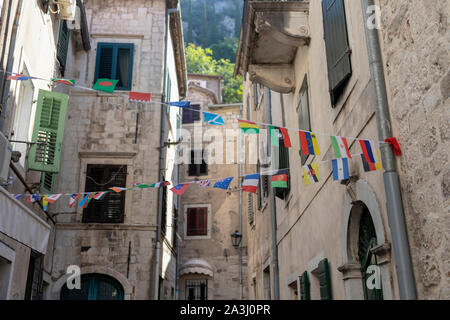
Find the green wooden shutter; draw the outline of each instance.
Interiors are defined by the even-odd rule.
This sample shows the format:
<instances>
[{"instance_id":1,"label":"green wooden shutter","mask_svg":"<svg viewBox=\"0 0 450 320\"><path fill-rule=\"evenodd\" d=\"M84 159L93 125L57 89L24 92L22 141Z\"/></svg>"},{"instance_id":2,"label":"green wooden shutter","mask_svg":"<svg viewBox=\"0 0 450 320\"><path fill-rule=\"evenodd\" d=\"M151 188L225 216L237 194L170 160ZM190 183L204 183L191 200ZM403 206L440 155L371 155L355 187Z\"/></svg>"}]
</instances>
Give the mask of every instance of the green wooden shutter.
<instances>
[{"instance_id":1,"label":"green wooden shutter","mask_svg":"<svg viewBox=\"0 0 450 320\"><path fill-rule=\"evenodd\" d=\"M43 172L41 176L41 187L40 189L41 193L52 193L54 185L56 174L49 172Z\"/></svg>"},{"instance_id":2,"label":"green wooden shutter","mask_svg":"<svg viewBox=\"0 0 450 320\"><path fill-rule=\"evenodd\" d=\"M47 91L40 89L39 93L33 132L32 141L40 143L32 145L28 159L28 169L38 171L58 173L60 169L60 162L62 145L67 111L68 99L68 95Z\"/></svg>"},{"instance_id":3,"label":"green wooden shutter","mask_svg":"<svg viewBox=\"0 0 450 320\"><path fill-rule=\"evenodd\" d=\"M322 300L332 300L331 282L330 277L329 266L328 261L326 258L319 262L318 270L319 274L320 291L320 295Z\"/></svg>"},{"instance_id":4,"label":"green wooden shutter","mask_svg":"<svg viewBox=\"0 0 450 320\"><path fill-rule=\"evenodd\" d=\"M311 300L310 295L310 285L308 273L306 270L299 278L300 282L300 294L301 300Z\"/></svg>"},{"instance_id":5,"label":"green wooden shutter","mask_svg":"<svg viewBox=\"0 0 450 320\"><path fill-rule=\"evenodd\" d=\"M281 135L279 138L279 160L278 169L285 169L290 168L289 155L289 149L285 147L284 143L284 139ZM288 173L288 187L286 188L275 188L274 190L276 198L277 197L285 200L289 194L290 190L290 176Z\"/></svg>"},{"instance_id":6,"label":"green wooden shutter","mask_svg":"<svg viewBox=\"0 0 450 320\"><path fill-rule=\"evenodd\" d=\"M328 68L329 87L332 105L334 106L343 90L347 80L349 79L352 73L350 55L351 52L349 47L345 11L344 4L344 0L323 0L322 3L324 30L324 35Z\"/></svg>"},{"instance_id":7,"label":"green wooden shutter","mask_svg":"<svg viewBox=\"0 0 450 320\"><path fill-rule=\"evenodd\" d=\"M67 59L67 55L68 51L70 36L70 30L67 25L67 22L63 19L60 24L60 26L57 47L57 60L59 61L60 65L60 70L63 75L64 75L65 68Z\"/></svg>"}]
</instances>

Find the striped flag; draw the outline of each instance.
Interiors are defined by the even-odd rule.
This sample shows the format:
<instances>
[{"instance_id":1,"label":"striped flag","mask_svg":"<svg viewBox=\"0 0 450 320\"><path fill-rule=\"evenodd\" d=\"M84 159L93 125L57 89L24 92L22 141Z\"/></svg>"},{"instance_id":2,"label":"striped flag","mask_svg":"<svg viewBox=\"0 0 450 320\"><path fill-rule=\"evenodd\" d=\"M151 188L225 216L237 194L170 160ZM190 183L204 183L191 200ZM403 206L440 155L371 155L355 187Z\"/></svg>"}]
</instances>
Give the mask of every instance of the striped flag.
<instances>
[{"instance_id":1,"label":"striped flag","mask_svg":"<svg viewBox=\"0 0 450 320\"><path fill-rule=\"evenodd\" d=\"M172 192L179 196L183 195L187 188L188 188L189 184L180 184L170 189Z\"/></svg>"},{"instance_id":2,"label":"striped flag","mask_svg":"<svg viewBox=\"0 0 450 320\"><path fill-rule=\"evenodd\" d=\"M48 199L48 195L44 195L42 199L43 210L46 211L47 211L48 207L48 203L50 203L46 200Z\"/></svg>"},{"instance_id":3,"label":"striped flag","mask_svg":"<svg viewBox=\"0 0 450 320\"><path fill-rule=\"evenodd\" d=\"M320 152L316 136L315 134L310 132L304 131L299 131L301 146L302 154L305 155L320 155Z\"/></svg>"},{"instance_id":4,"label":"striped flag","mask_svg":"<svg viewBox=\"0 0 450 320\"><path fill-rule=\"evenodd\" d=\"M302 166L305 184L305 185L309 185L311 184L318 183L319 182L319 178L318 165L317 163L311 163L313 164Z\"/></svg>"},{"instance_id":5,"label":"striped flag","mask_svg":"<svg viewBox=\"0 0 450 320\"><path fill-rule=\"evenodd\" d=\"M52 203L52 204L56 202L62 195L63 194L51 194L53 195L49 195L47 198L47 202Z\"/></svg>"},{"instance_id":6,"label":"striped flag","mask_svg":"<svg viewBox=\"0 0 450 320\"><path fill-rule=\"evenodd\" d=\"M72 208L75 202L80 196L80 194L73 194L70 196L69 203L69 208Z\"/></svg>"},{"instance_id":7,"label":"striped flag","mask_svg":"<svg viewBox=\"0 0 450 320\"><path fill-rule=\"evenodd\" d=\"M34 77L28 76L20 74L13 74L15 75L11 75L7 77L7 80L11 80L24 81L24 80L37 79Z\"/></svg>"},{"instance_id":8,"label":"striped flag","mask_svg":"<svg viewBox=\"0 0 450 320\"><path fill-rule=\"evenodd\" d=\"M112 187L108 189L115 191L113 192L119 193L123 191L128 190L128 188L120 187Z\"/></svg>"},{"instance_id":9,"label":"striped flag","mask_svg":"<svg viewBox=\"0 0 450 320\"><path fill-rule=\"evenodd\" d=\"M272 187L275 188L287 188L288 186L288 170L286 169L282 169L284 170L280 170L272 176Z\"/></svg>"},{"instance_id":10,"label":"striped flag","mask_svg":"<svg viewBox=\"0 0 450 320\"><path fill-rule=\"evenodd\" d=\"M374 145L371 141L367 140L359 140L360 145L364 156L367 162L376 163L376 149Z\"/></svg>"},{"instance_id":11,"label":"striped flag","mask_svg":"<svg viewBox=\"0 0 450 320\"><path fill-rule=\"evenodd\" d=\"M86 208L92 199L95 194L95 192L90 192L92 193L89 193L85 196L81 202L80 201L79 207L84 208Z\"/></svg>"},{"instance_id":12,"label":"striped flag","mask_svg":"<svg viewBox=\"0 0 450 320\"><path fill-rule=\"evenodd\" d=\"M57 83L68 85L73 87L74 85L75 87L75 80L71 79L57 78L51 78L51 81Z\"/></svg>"},{"instance_id":13,"label":"striped flag","mask_svg":"<svg viewBox=\"0 0 450 320\"><path fill-rule=\"evenodd\" d=\"M259 134L260 132L258 125L256 123L244 120L242 120L238 119L238 121L239 125L243 132L244 133L255 133Z\"/></svg>"},{"instance_id":14,"label":"striped flag","mask_svg":"<svg viewBox=\"0 0 450 320\"><path fill-rule=\"evenodd\" d=\"M150 103L151 98L151 94L149 93L131 92L129 94L129 101L131 102L135 102Z\"/></svg>"},{"instance_id":15,"label":"striped flag","mask_svg":"<svg viewBox=\"0 0 450 320\"><path fill-rule=\"evenodd\" d=\"M197 183L200 187L209 187L211 184L209 180L202 180Z\"/></svg>"},{"instance_id":16,"label":"striped flag","mask_svg":"<svg viewBox=\"0 0 450 320\"><path fill-rule=\"evenodd\" d=\"M346 138L344 137L334 136L330 136L335 155L338 158L351 158L351 156Z\"/></svg>"},{"instance_id":17,"label":"striped flag","mask_svg":"<svg viewBox=\"0 0 450 320\"><path fill-rule=\"evenodd\" d=\"M254 193L256 194L257 192L257 188L260 176L260 174L251 174L245 176L244 181L242 185L242 191L244 191Z\"/></svg>"},{"instance_id":18,"label":"striped flag","mask_svg":"<svg viewBox=\"0 0 450 320\"><path fill-rule=\"evenodd\" d=\"M367 162L364 155L362 153L361 156L363 167L365 172L369 172L378 170L382 169L382 164L380 154L378 149L377 152L377 156L378 162L376 163Z\"/></svg>"},{"instance_id":19,"label":"striped flag","mask_svg":"<svg viewBox=\"0 0 450 320\"><path fill-rule=\"evenodd\" d=\"M161 187L170 185L170 182L166 181L160 181L162 182L155 183L149 186L152 188L159 188Z\"/></svg>"},{"instance_id":20,"label":"striped flag","mask_svg":"<svg viewBox=\"0 0 450 320\"><path fill-rule=\"evenodd\" d=\"M271 141L273 146L279 146L279 141L280 135L283 139L284 147L287 148L291 148L292 146L288 131L286 128L281 128L273 126L268 127L270 131Z\"/></svg>"},{"instance_id":21,"label":"striped flag","mask_svg":"<svg viewBox=\"0 0 450 320\"><path fill-rule=\"evenodd\" d=\"M333 177L334 181L336 181L345 180L349 178L349 173L348 158L343 158L339 159L336 159L332 160Z\"/></svg>"},{"instance_id":22,"label":"striped flag","mask_svg":"<svg viewBox=\"0 0 450 320\"><path fill-rule=\"evenodd\" d=\"M98 200L102 200L104 197L108 192L109 191L102 191L104 192L99 192L94 195L93 198L93 199Z\"/></svg>"}]
</instances>

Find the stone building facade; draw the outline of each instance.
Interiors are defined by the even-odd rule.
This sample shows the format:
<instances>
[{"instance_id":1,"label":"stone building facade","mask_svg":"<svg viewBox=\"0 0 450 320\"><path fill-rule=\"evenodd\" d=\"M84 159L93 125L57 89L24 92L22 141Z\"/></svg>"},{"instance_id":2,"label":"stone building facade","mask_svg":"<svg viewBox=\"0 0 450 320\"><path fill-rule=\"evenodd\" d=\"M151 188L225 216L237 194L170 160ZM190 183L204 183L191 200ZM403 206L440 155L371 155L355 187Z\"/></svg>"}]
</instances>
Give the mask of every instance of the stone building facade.
<instances>
[{"instance_id":1,"label":"stone building facade","mask_svg":"<svg viewBox=\"0 0 450 320\"><path fill-rule=\"evenodd\" d=\"M249 120L288 128L293 148L270 147L263 130L257 146L248 145L246 160L253 154L258 153L259 162L255 168L262 172L289 167L290 190L284 192L270 188L270 175L261 179L259 197L243 205L243 211L249 212L248 237L248 285L250 299L399 299L399 293L382 170L366 172L360 156L362 151L357 139L368 139L379 145L374 103L374 94L369 65L361 3L357 1L326 1L272 2L246 1L235 70L244 77L244 114ZM448 4L444 1L436 5L406 1L380 1L382 29L378 32L382 41L394 136L398 138L405 154L397 159L417 288L418 298L446 298L448 294L448 261L446 245L448 231L446 194L448 187L446 172L448 168L446 130L448 123L448 42L447 19ZM329 135L347 137L352 158L349 162L350 179L340 182L334 181L330 160L335 158ZM321 156L301 156L298 130L316 132ZM304 186L302 166L319 161L319 183ZM377 265L381 279L380 287L370 290L366 282L370 265ZM276 225L275 234L271 227L274 216ZM268 154L271 163L264 162ZM417 161L422 156L429 160ZM275 235L275 252L272 240Z\"/></svg>"},{"instance_id":2,"label":"stone building facade","mask_svg":"<svg viewBox=\"0 0 450 320\"><path fill-rule=\"evenodd\" d=\"M52 13L42 1L2 1L0 17L1 66L0 93L0 132L7 139L12 141L10 145L14 156L5 160L6 149L0 149L1 161L11 167L9 175L13 180L0 188L0 300L8 299L21 300L39 300L45 297L52 282L51 277L55 220L45 211L40 201L27 201L30 194L44 194L42 182L46 175L45 170L37 171L30 166L30 151L37 146L26 142L32 142L34 130L39 126L37 121L41 92L47 93L56 90L50 79L54 77L62 77L64 62L59 54L58 46L62 43L60 32L62 25L66 23L58 14ZM88 50L82 43L82 36L88 34L88 29L79 28L66 43L79 52ZM29 80L19 81L6 79L14 73L35 77ZM84 11L83 3L79 1L77 5L78 10ZM53 12L57 6L52 6ZM2 143L2 148L7 146Z\"/></svg>"},{"instance_id":3,"label":"stone building facade","mask_svg":"<svg viewBox=\"0 0 450 320\"><path fill-rule=\"evenodd\" d=\"M221 105L221 76L188 75L189 89L188 99L191 103L191 108L220 115L226 125L210 125L204 122L202 113L189 110L183 110L182 152L180 149L180 159L187 151L189 163L180 164L180 182L187 182L191 183L185 193L180 198L180 206L178 232L182 239L179 249L179 300L230 300L247 298L246 277L247 262L246 251L246 229L242 230L243 236L240 249L233 247L230 235L239 229L239 191L236 187L239 173L237 161L238 143L236 120L240 114L241 104ZM213 187L218 178L235 177L228 191ZM204 188L194 183L209 179L210 186ZM219 160L218 153L223 151L226 163ZM242 260L240 263L240 252L242 252Z\"/></svg>"},{"instance_id":4,"label":"stone building facade","mask_svg":"<svg viewBox=\"0 0 450 320\"><path fill-rule=\"evenodd\" d=\"M404 153L398 160L398 164L404 204L419 299L450 299L450 268L449 244L450 224L449 215L450 193L450 169L449 162L450 120L449 95L450 73L450 44L449 15L450 5L448 1L419 2L409 1L380 1L381 15L381 24L380 37L383 50L386 76L394 135L398 137Z\"/></svg>"},{"instance_id":5,"label":"stone building facade","mask_svg":"<svg viewBox=\"0 0 450 320\"><path fill-rule=\"evenodd\" d=\"M113 94L74 88L70 89L69 111L65 130L60 174L56 177L54 188L60 192L84 192L103 191L113 186L130 188L139 183L151 184L165 179L170 181L176 177L174 162L175 150L168 142L176 141L178 109L165 107L161 102L182 100L187 89L181 20L178 1L143 1L84 1L90 33L91 50L85 53L76 53L70 57L65 77L76 79L78 85L90 88L97 78L113 78L121 80ZM153 188L133 189L105 196L103 203L92 200L85 210L77 204L70 209L67 197L50 207L50 211L57 219L52 275L53 281L47 299L71 299L79 297L66 287L68 265L74 265L80 267L82 286L91 289L106 287L106 297L89 295L89 299L175 299L176 273L175 238L170 231L162 234L158 252L157 233L162 231L157 225L159 209L162 217L171 220L176 208L172 195L162 198L162 190ZM129 91L151 93L151 103L131 102L128 98Z\"/></svg>"}]
</instances>

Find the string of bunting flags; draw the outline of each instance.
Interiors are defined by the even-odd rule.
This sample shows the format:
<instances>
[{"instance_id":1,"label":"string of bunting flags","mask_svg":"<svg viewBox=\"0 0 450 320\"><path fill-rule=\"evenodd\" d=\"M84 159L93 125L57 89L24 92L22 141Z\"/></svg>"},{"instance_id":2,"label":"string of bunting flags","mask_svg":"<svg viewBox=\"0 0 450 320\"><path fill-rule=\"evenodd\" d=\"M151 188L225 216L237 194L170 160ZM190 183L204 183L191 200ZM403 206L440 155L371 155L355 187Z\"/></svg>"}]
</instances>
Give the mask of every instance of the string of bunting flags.
<instances>
[{"instance_id":1,"label":"string of bunting flags","mask_svg":"<svg viewBox=\"0 0 450 320\"><path fill-rule=\"evenodd\" d=\"M305 186L320 182L319 169L319 163L332 162L333 181L349 179L349 159L360 156L365 173L382 169L380 154L373 141L359 138L345 137L285 127L279 127L272 124L251 121L243 119L237 119L239 127L244 134L260 134L260 126L265 126L269 129L271 145L278 147L281 141L285 148L292 148L291 138L288 131L295 131L299 133L301 154L305 156L311 155L320 156L320 150L317 136L325 136L329 137L334 153L335 159L318 161L302 166L303 177ZM72 208L77 200L81 199L78 205L82 208L86 208L92 200L102 200L106 194L113 192L117 193L133 189L158 188L172 184L167 181L150 184L133 184L133 188L112 187L107 190L96 192L49 194L22 194L12 195L17 199L26 198L29 203L35 202L42 199L44 208L46 211L49 203L53 204L63 196L70 196L68 207ZM106 92L112 94L117 84L118 80L99 78L91 88L77 86L74 79L54 78L49 80L15 73L5 72L9 75L6 80L22 81L36 79L83 89ZM152 103L171 106L202 113L205 122L211 125L224 125L225 123L222 117L217 114L190 108L190 101L159 102L151 101L151 93L129 92L127 97L130 102ZM170 189L173 193L180 196L184 194L190 184L197 184L204 189L210 187L212 181L216 181L213 188L227 190L234 177L221 178L182 183L177 184ZM261 174L272 176L271 186L275 188L288 188L288 177L290 169L286 168L264 173ZM260 177L260 173L254 173L239 177L244 179L242 185L242 191L256 193ZM380 144L390 144L397 156L401 155L401 150L396 138L392 137L383 141L376 141ZM351 155L348 140L358 141L362 153Z\"/></svg>"}]
</instances>

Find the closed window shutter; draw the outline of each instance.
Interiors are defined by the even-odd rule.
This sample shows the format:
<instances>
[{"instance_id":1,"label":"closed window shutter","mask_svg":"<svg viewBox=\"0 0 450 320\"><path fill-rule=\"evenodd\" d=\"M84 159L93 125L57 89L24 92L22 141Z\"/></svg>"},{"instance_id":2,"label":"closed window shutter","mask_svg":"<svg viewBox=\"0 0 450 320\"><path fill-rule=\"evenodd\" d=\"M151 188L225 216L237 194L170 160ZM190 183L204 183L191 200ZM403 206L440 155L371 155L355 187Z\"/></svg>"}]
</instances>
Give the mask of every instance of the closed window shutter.
<instances>
[{"instance_id":1,"label":"closed window shutter","mask_svg":"<svg viewBox=\"0 0 450 320\"><path fill-rule=\"evenodd\" d=\"M328 68L329 88L333 107L337 102L346 82L350 77L352 73L350 55L344 4L344 0L323 0L322 4L324 28L324 33Z\"/></svg>"},{"instance_id":2,"label":"closed window shutter","mask_svg":"<svg viewBox=\"0 0 450 320\"><path fill-rule=\"evenodd\" d=\"M32 139L33 142L37 142L40 144L34 144L30 149L28 160L28 169L31 170L57 173L60 169L60 162L62 145L66 120L68 100L68 96L64 94L42 90L39 93L33 132Z\"/></svg>"},{"instance_id":3,"label":"closed window shutter","mask_svg":"<svg viewBox=\"0 0 450 320\"><path fill-rule=\"evenodd\" d=\"M320 295L322 300L332 300L331 282L330 277L329 266L328 261L326 258L319 262L318 271L319 275L320 291Z\"/></svg>"},{"instance_id":4,"label":"closed window shutter","mask_svg":"<svg viewBox=\"0 0 450 320\"><path fill-rule=\"evenodd\" d=\"M197 209L195 208L188 208L187 215L187 234L188 236L193 235L195 235L196 221L196 215Z\"/></svg>"},{"instance_id":5,"label":"closed window shutter","mask_svg":"<svg viewBox=\"0 0 450 320\"><path fill-rule=\"evenodd\" d=\"M125 202L126 191L118 193L114 192L109 192L100 200L91 200L87 208L83 209L83 222L88 223L92 222L101 223L122 223L124 218ZM86 192L94 192L107 191L111 187L125 187L127 173L126 166L110 165L87 165L85 191Z\"/></svg>"},{"instance_id":6,"label":"closed window shutter","mask_svg":"<svg viewBox=\"0 0 450 320\"><path fill-rule=\"evenodd\" d=\"M43 172L41 176L41 186L40 191L41 189L41 193L51 193L53 192L53 188L56 175L56 174L48 172Z\"/></svg>"},{"instance_id":7,"label":"closed window shutter","mask_svg":"<svg viewBox=\"0 0 450 320\"><path fill-rule=\"evenodd\" d=\"M105 45L103 44L98 46L99 54L98 52L99 60L97 61L98 71L96 79L100 78L105 78L112 79L113 77L112 70L113 72L113 46L111 45Z\"/></svg>"},{"instance_id":8,"label":"closed window shutter","mask_svg":"<svg viewBox=\"0 0 450 320\"><path fill-rule=\"evenodd\" d=\"M250 193L248 195L248 221L250 225L254 225L254 208L253 199L253 195L254 194Z\"/></svg>"},{"instance_id":9,"label":"closed window shutter","mask_svg":"<svg viewBox=\"0 0 450 320\"><path fill-rule=\"evenodd\" d=\"M67 58L68 49L70 37L70 30L67 25L67 22L63 19L60 24L60 26L57 47L57 60L59 61L61 74L64 75L64 74Z\"/></svg>"},{"instance_id":10,"label":"closed window shutter","mask_svg":"<svg viewBox=\"0 0 450 320\"><path fill-rule=\"evenodd\" d=\"M198 217L199 223L198 234L201 235L207 235L207 208L199 208L197 212L198 212L199 218Z\"/></svg>"},{"instance_id":11,"label":"closed window shutter","mask_svg":"<svg viewBox=\"0 0 450 320\"><path fill-rule=\"evenodd\" d=\"M284 146L284 141L283 137L279 137L279 158L278 169L288 169L290 165L289 160L289 149ZM281 199L286 199L290 191L290 176L288 173L288 188L275 188L274 190L275 192L275 196Z\"/></svg>"},{"instance_id":12,"label":"closed window shutter","mask_svg":"<svg viewBox=\"0 0 450 320\"><path fill-rule=\"evenodd\" d=\"M309 277L307 271L306 271L299 277L300 283L300 296L301 300L311 300L310 295L310 286Z\"/></svg>"}]
</instances>

